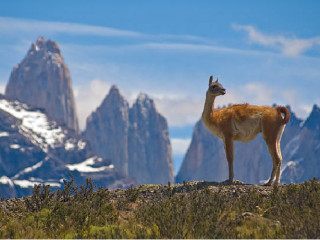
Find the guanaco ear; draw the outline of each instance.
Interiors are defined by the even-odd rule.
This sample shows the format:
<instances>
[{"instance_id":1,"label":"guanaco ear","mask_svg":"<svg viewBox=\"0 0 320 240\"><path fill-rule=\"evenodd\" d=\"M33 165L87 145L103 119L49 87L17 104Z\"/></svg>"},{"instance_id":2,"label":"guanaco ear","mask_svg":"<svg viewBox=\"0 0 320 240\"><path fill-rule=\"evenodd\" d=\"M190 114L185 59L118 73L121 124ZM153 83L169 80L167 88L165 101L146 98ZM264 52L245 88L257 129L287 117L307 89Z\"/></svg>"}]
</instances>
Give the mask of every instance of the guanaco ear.
<instances>
[{"instance_id":1,"label":"guanaco ear","mask_svg":"<svg viewBox=\"0 0 320 240\"><path fill-rule=\"evenodd\" d=\"M213 75L211 75L209 79L209 85L211 85L213 81Z\"/></svg>"},{"instance_id":2,"label":"guanaco ear","mask_svg":"<svg viewBox=\"0 0 320 240\"><path fill-rule=\"evenodd\" d=\"M219 79L219 77L216 78L218 79L214 82L217 83L218 83Z\"/></svg>"}]
</instances>

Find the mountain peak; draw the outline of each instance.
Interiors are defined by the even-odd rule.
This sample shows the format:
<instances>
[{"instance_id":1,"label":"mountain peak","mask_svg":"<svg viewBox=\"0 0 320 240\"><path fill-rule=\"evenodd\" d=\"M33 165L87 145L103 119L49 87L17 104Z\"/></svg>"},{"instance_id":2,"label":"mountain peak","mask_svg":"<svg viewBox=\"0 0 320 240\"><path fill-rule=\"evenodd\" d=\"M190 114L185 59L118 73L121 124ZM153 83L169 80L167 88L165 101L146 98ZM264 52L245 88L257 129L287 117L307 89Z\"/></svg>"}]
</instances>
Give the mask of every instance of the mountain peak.
<instances>
[{"instance_id":1,"label":"mountain peak","mask_svg":"<svg viewBox=\"0 0 320 240\"><path fill-rule=\"evenodd\" d=\"M142 101L150 99L148 95L144 93L139 93L138 97L136 98L141 101Z\"/></svg>"},{"instance_id":2,"label":"mountain peak","mask_svg":"<svg viewBox=\"0 0 320 240\"><path fill-rule=\"evenodd\" d=\"M290 106L288 105L286 105L286 107L289 111L291 116L290 119L290 120L287 125L290 126L300 126L300 124L304 121L300 119L296 116L296 115L292 110Z\"/></svg>"},{"instance_id":3,"label":"mountain peak","mask_svg":"<svg viewBox=\"0 0 320 240\"><path fill-rule=\"evenodd\" d=\"M312 113L314 113L320 115L320 107L316 104L313 105Z\"/></svg>"},{"instance_id":4,"label":"mountain peak","mask_svg":"<svg viewBox=\"0 0 320 240\"><path fill-rule=\"evenodd\" d=\"M112 85L109 91L109 94L119 94L120 96L120 92L119 89L116 85Z\"/></svg>"},{"instance_id":5,"label":"mountain peak","mask_svg":"<svg viewBox=\"0 0 320 240\"><path fill-rule=\"evenodd\" d=\"M144 93L140 93L137 98L135 104L142 106L145 108L152 109L150 108L155 108L155 105L153 99L151 99L148 95Z\"/></svg>"},{"instance_id":6,"label":"mountain peak","mask_svg":"<svg viewBox=\"0 0 320 240\"><path fill-rule=\"evenodd\" d=\"M45 37L43 36L39 36L37 39L36 43L34 44L39 47L44 47L46 43Z\"/></svg>"},{"instance_id":7,"label":"mountain peak","mask_svg":"<svg viewBox=\"0 0 320 240\"><path fill-rule=\"evenodd\" d=\"M306 120L303 126L311 130L319 131L320 129L320 109L315 103L313 107L313 108L309 116Z\"/></svg>"},{"instance_id":8,"label":"mountain peak","mask_svg":"<svg viewBox=\"0 0 320 240\"><path fill-rule=\"evenodd\" d=\"M50 39L46 41L44 37L40 36L42 37L38 37L37 41L32 43L29 51L27 56L31 56L35 54L36 53L40 53L44 55L52 54L56 54L55 53L61 56L61 52L60 47L58 43Z\"/></svg>"},{"instance_id":9,"label":"mountain peak","mask_svg":"<svg viewBox=\"0 0 320 240\"><path fill-rule=\"evenodd\" d=\"M129 105L125 98L124 98L120 92L119 88L115 85L112 85L110 89L108 94L107 94L102 102L101 106L98 108L107 109L111 109L109 108L116 109L120 107L121 109L124 108L128 108L128 104ZM104 109L103 111L105 111Z\"/></svg>"},{"instance_id":10,"label":"mountain peak","mask_svg":"<svg viewBox=\"0 0 320 240\"><path fill-rule=\"evenodd\" d=\"M58 122L60 124L65 124L71 129L78 131L78 122L70 75L69 70L63 59L59 45L55 41L51 40L46 41L44 37L38 37L37 41L32 43L30 48L26 56L19 64L15 66L10 76L9 82L6 87L5 94L8 98L17 100L30 105L33 107L45 109L48 115Z\"/></svg>"}]
</instances>

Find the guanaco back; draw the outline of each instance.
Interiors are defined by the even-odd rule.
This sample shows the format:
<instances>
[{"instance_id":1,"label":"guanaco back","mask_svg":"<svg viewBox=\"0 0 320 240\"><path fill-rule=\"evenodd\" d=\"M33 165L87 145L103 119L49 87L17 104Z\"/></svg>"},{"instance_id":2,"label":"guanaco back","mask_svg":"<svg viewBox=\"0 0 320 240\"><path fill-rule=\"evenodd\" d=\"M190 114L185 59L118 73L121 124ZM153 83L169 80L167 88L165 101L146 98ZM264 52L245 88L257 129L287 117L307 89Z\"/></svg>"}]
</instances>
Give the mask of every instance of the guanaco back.
<instances>
[{"instance_id":1,"label":"guanaco back","mask_svg":"<svg viewBox=\"0 0 320 240\"><path fill-rule=\"evenodd\" d=\"M202 121L212 134L222 139L224 143L224 146L229 169L229 177L228 181L232 182L234 177L233 163L234 159L234 141L248 142L254 139L258 133L262 133L263 138L266 143L273 162L273 166L270 178L265 185L272 185L275 175L276 177L275 184L280 184L280 174L282 159L280 144L281 137L286 124L290 119L290 111L285 107L281 106L277 107L257 106L246 104L233 105L229 107L220 109L214 109L214 101L217 96L224 95L226 91L219 82L219 78L213 83L213 76L210 76L208 89L206 93L206 98L202 115Z\"/></svg>"}]
</instances>

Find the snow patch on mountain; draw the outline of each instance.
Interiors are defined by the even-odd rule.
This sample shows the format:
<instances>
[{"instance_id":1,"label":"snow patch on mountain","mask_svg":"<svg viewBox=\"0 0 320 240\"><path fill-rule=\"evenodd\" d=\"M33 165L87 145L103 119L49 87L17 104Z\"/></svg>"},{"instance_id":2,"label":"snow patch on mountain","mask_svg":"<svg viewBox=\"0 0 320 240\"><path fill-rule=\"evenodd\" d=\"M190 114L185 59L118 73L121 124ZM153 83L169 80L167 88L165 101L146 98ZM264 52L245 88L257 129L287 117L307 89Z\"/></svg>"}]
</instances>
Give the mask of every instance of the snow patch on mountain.
<instances>
[{"instance_id":1,"label":"snow patch on mountain","mask_svg":"<svg viewBox=\"0 0 320 240\"><path fill-rule=\"evenodd\" d=\"M22 174L34 171L36 169L42 166L43 162L48 160L49 158L50 157L46 157L45 159L40 161L32 166L28 167L16 174L13 178L14 179L15 179L19 178Z\"/></svg>"},{"instance_id":2,"label":"snow patch on mountain","mask_svg":"<svg viewBox=\"0 0 320 240\"><path fill-rule=\"evenodd\" d=\"M3 184L8 184L12 187L14 187L14 184L11 179L6 176L1 176L0 179L0 183Z\"/></svg>"},{"instance_id":3,"label":"snow patch on mountain","mask_svg":"<svg viewBox=\"0 0 320 240\"><path fill-rule=\"evenodd\" d=\"M5 137L9 136L9 133L7 132L0 132L0 137Z\"/></svg>"},{"instance_id":4,"label":"snow patch on mountain","mask_svg":"<svg viewBox=\"0 0 320 240\"><path fill-rule=\"evenodd\" d=\"M79 150L83 150L86 146L86 142L85 141L81 139L81 140L78 141L77 145Z\"/></svg>"},{"instance_id":5,"label":"snow patch on mountain","mask_svg":"<svg viewBox=\"0 0 320 240\"><path fill-rule=\"evenodd\" d=\"M46 152L48 151L48 147L53 148L62 144L65 136L61 127L57 126L55 122L50 122L45 114L39 111L32 111L28 110L27 106L17 101L9 101L5 99L0 99L0 109L8 113L14 117L21 120L23 122L19 127L20 131L23 135L27 137L31 137L33 142Z\"/></svg>"},{"instance_id":6,"label":"snow patch on mountain","mask_svg":"<svg viewBox=\"0 0 320 240\"><path fill-rule=\"evenodd\" d=\"M68 139L65 144L65 150L69 151L67 150L72 150L76 148L76 140L74 139Z\"/></svg>"},{"instance_id":7,"label":"snow patch on mountain","mask_svg":"<svg viewBox=\"0 0 320 240\"><path fill-rule=\"evenodd\" d=\"M12 144L11 143L10 148L15 149L19 149L20 147L20 145L16 144Z\"/></svg>"},{"instance_id":8,"label":"snow patch on mountain","mask_svg":"<svg viewBox=\"0 0 320 240\"><path fill-rule=\"evenodd\" d=\"M90 158L89 158L82 162L77 164L70 164L65 166L71 171L78 170L76 171L83 172L100 172L105 170L109 168L109 169L113 169L114 167L114 165L113 164L96 168L92 166L97 163L102 161L102 158L99 158L95 156Z\"/></svg>"},{"instance_id":9,"label":"snow patch on mountain","mask_svg":"<svg viewBox=\"0 0 320 240\"><path fill-rule=\"evenodd\" d=\"M300 134L296 136L289 141L285 147L284 151L283 151L285 156L287 153L289 157L287 158L291 159L297 152L299 148L300 144L300 140L301 134Z\"/></svg>"},{"instance_id":10,"label":"snow patch on mountain","mask_svg":"<svg viewBox=\"0 0 320 240\"><path fill-rule=\"evenodd\" d=\"M34 185L44 184L46 185L50 185L52 187L56 187L60 188L61 186L61 184L60 183L52 182L45 182L25 180L15 180L12 182L17 185L21 187L21 188L25 188L34 187Z\"/></svg>"},{"instance_id":11,"label":"snow patch on mountain","mask_svg":"<svg viewBox=\"0 0 320 240\"><path fill-rule=\"evenodd\" d=\"M304 160L304 158L300 158L294 161L290 161L283 165L281 169L280 175L281 177L282 173L287 169L285 168L294 167L298 164Z\"/></svg>"}]
</instances>

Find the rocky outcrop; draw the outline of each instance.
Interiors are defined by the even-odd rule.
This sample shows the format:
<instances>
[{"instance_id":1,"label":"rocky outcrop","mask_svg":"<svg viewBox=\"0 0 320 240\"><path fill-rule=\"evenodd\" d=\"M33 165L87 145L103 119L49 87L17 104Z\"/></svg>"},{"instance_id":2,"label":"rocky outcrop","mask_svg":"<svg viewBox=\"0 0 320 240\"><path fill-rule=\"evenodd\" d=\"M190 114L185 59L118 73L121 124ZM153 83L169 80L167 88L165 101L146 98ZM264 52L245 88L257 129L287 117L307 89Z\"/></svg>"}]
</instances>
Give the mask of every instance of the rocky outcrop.
<instances>
[{"instance_id":1,"label":"rocky outcrop","mask_svg":"<svg viewBox=\"0 0 320 240\"><path fill-rule=\"evenodd\" d=\"M64 124L71 129L78 131L78 122L70 75L69 70L63 59L59 45L55 42L51 40L46 41L43 37L39 37L35 43L32 43L31 47L26 56L19 64L15 66L12 72L8 83L6 87L5 94L8 98L29 104L31 106L45 109L46 113L60 124Z\"/></svg>"},{"instance_id":2,"label":"rocky outcrop","mask_svg":"<svg viewBox=\"0 0 320 240\"><path fill-rule=\"evenodd\" d=\"M157 112L153 100L144 94L140 94L133 106L129 108L127 101L122 97L117 88L113 86L101 105L96 111L92 113L87 120L87 126L84 134L92 146L99 156L111 159L114 165L132 177L140 184L151 184L149 183L166 184L170 181L173 182L173 166L172 153L168 130L168 126L164 117Z\"/></svg>"},{"instance_id":3,"label":"rocky outcrop","mask_svg":"<svg viewBox=\"0 0 320 240\"><path fill-rule=\"evenodd\" d=\"M281 183L296 183L308 180L311 178L320 176L320 168L319 159L320 153L319 116L319 109L316 105L309 117L304 123L291 112L291 118L284 131L281 142L281 146L283 159L282 168ZM204 126L201 120L195 125L192 141L183 162L180 170L176 178L176 182L195 180L205 180L222 181L228 179L228 165L226 159L222 140L212 135ZM270 177L272 166L272 161L265 143L260 133L255 139L248 143L235 142L235 153L234 168L235 178L247 183L260 184Z\"/></svg>"},{"instance_id":4,"label":"rocky outcrop","mask_svg":"<svg viewBox=\"0 0 320 240\"><path fill-rule=\"evenodd\" d=\"M128 175L128 141L129 119L129 104L120 93L118 88L116 86L112 86L108 94L96 111L91 114L87 119L85 134L86 139L88 139L94 151L101 157L112 159L114 165Z\"/></svg>"},{"instance_id":5,"label":"rocky outcrop","mask_svg":"<svg viewBox=\"0 0 320 240\"><path fill-rule=\"evenodd\" d=\"M3 96L0 96L0 197L18 197L31 195L34 184L49 184L54 189L63 187L63 179L67 179L70 171L73 175L77 184L84 184L87 178L93 179L96 186L112 188L126 188L132 185L136 185L136 182L114 166L110 160L99 157L93 152L85 139L68 128L60 125L56 122L52 120L40 109L36 109L17 101L9 100Z\"/></svg>"},{"instance_id":6,"label":"rocky outcrop","mask_svg":"<svg viewBox=\"0 0 320 240\"><path fill-rule=\"evenodd\" d=\"M168 129L167 121L162 115L158 113L154 104L154 101L145 94L140 94L130 110L129 146L128 150L129 158L128 164L129 166L129 174L140 183L157 184L167 184L169 180L172 183L174 179L173 172L172 152Z\"/></svg>"}]
</instances>

